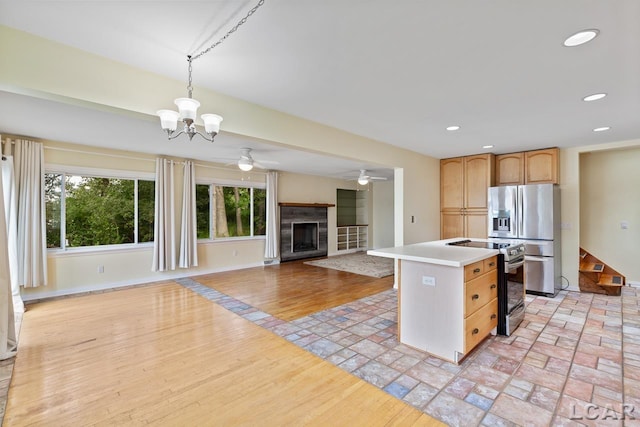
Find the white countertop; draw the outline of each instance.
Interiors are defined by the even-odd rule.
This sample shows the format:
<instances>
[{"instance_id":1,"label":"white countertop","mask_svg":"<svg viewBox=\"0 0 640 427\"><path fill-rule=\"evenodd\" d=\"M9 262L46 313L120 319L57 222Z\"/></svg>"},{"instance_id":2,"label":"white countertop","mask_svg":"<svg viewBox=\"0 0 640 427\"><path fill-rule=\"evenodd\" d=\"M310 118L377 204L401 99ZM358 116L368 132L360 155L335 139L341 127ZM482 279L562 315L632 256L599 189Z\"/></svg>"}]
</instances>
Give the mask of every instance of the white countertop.
<instances>
[{"instance_id":1,"label":"white countertop","mask_svg":"<svg viewBox=\"0 0 640 427\"><path fill-rule=\"evenodd\" d=\"M467 239L465 238L454 238L444 240L425 242L402 246L378 249L368 250L367 254L375 256L429 263L454 267L462 267L500 253L494 249L476 248L457 246L450 246L446 243ZM488 241L485 239L468 239L475 241Z\"/></svg>"}]
</instances>

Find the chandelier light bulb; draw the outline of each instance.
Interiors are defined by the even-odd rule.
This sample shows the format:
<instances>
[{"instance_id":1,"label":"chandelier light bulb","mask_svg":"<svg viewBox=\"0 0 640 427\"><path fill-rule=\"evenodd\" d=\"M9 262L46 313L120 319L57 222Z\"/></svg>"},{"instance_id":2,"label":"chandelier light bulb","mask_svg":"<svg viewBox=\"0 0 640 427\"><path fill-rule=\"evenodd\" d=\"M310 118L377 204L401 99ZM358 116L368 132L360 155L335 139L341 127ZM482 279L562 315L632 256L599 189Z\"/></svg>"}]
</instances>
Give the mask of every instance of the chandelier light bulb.
<instances>
[{"instance_id":1,"label":"chandelier light bulb","mask_svg":"<svg viewBox=\"0 0 640 427\"><path fill-rule=\"evenodd\" d=\"M364 177L359 177L358 180L358 184L363 185L367 185L368 183L368 179Z\"/></svg>"},{"instance_id":2,"label":"chandelier light bulb","mask_svg":"<svg viewBox=\"0 0 640 427\"><path fill-rule=\"evenodd\" d=\"M197 100L190 98L179 98L174 101L178 107L179 113L183 121L191 120L195 121L197 114L197 110L200 106L200 104Z\"/></svg>"},{"instance_id":3,"label":"chandelier light bulb","mask_svg":"<svg viewBox=\"0 0 640 427\"><path fill-rule=\"evenodd\" d=\"M180 116L178 112L170 110L159 110L156 114L160 117L161 121L161 126L163 130L172 132L177 129L177 122Z\"/></svg>"},{"instance_id":4,"label":"chandelier light bulb","mask_svg":"<svg viewBox=\"0 0 640 427\"><path fill-rule=\"evenodd\" d=\"M205 127L205 131L210 134L217 134L220 129L220 123L224 120L221 116L214 114L204 114L200 116L204 123Z\"/></svg>"}]
</instances>

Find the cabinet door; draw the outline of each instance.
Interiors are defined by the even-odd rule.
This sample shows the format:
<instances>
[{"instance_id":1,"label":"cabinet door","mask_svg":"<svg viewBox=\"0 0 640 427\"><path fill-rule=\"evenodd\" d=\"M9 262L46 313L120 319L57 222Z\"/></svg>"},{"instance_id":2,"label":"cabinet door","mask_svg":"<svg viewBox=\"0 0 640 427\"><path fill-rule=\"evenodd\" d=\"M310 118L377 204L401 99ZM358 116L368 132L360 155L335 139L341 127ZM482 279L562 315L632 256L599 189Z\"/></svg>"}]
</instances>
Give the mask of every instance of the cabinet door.
<instances>
[{"instance_id":1,"label":"cabinet door","mask_svg":"<svg viewBox=\"0 0 640 427\"><path fill-rule=\"evenodd\" d=\"M464 180L465 208L470 209L487 209L488 188L494 184L495 156L492 154L477 155L465 157L464 168Z\"/></svg>"},{"instance_id":2,"label":"cabinet door","mask_svg":"<svg viewBox=\"0 0 640 427\"><path fill-rule=\"evenodd\" d=\"M518 153L513 153L496 156L496 185L519 185L524 184L525 180L524 171L525 167L524 160L524 155L523 151Z\"/></svg>"},{"instance_id":3,"label":"cabinet door","mask_svg":"<svg viewBox=\"0 0 640 427\"><path fill-rule=\"evenodd\" d=\"M472 238L479 238L486 239L488 235L488 215L486 210L466 210L464 215L465 237Z\"/></svg>"},{"instance_id":4,"label":"cabinet door","mask_svg":"<svg viewBox=\"0 0 640 427\"><path fill-rule=\"evenodd\" d=\"M559 148L552 148L548 149L525 152L525 184L534 184L551 183L555 184L559 183Z\"/></svg>"},{"instance_id":5,"label":"cabinet door","mask_svg":"<svg viewBox=\"0 0 640 427\"><path fill-rule=\"evenodd\" d=\"M464 217L461 213L455 212L451 212L443 211L441 214L441 239L445 239L461 237L465 237L464 228Z\"/></svg>"},{"instance_id":6,"label":"cabinet door","mask_svg":"<svg viewBox=\"0 0 640 427\"><path fill-rule=\"evenodd\" d=\"M463 193L464 177L464 159L460 157L458 158L442 159L440 164L441 180L441 210L454 209L462 209L464 201Z\"/></svg>"}]
</instances>

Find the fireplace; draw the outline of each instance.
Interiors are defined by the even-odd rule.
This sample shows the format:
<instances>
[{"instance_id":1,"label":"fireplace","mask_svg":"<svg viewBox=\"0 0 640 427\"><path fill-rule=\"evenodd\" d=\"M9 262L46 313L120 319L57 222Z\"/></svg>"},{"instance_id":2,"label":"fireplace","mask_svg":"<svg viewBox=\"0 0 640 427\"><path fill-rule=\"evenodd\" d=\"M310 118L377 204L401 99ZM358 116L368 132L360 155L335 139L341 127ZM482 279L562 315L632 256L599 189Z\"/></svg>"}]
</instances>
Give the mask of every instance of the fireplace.
<instances>
[{"instance_id":1,"label":"fireplace","mask_svg":"<svg viewBox=\"0 0 640 427\"><path fill-rule=\"evenodd\" d=\"M318 221L314 222L295 222L291 224L292 228L291 245L293 252L297 252L314 251L318 249L318 230L319 232Z\"/></svg>"},{"instance_id":2,"label":"fireplace","mask_svg":"<svg viewBox=\"0 0 640 427\"><path fill-rule=\"evenodd\" d=\"M309 258L326 256L328 251L327 207L331 205L286 203L280 203L280 261L288 261Z\"/></svg>"}]
</instances>

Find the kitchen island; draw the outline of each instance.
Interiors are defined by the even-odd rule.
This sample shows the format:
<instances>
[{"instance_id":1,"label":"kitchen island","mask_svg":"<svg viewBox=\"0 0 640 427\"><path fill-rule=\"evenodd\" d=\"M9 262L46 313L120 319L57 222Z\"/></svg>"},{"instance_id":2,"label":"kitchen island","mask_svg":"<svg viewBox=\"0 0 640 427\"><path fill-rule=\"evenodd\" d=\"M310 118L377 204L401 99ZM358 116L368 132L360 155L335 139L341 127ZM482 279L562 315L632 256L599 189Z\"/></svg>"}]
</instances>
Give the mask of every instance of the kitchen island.
<instances>
[{"instance_id":1,"label":"kitchen island","mask_svg":"<svg viewBox=\"0 0 640 427\"><path fill-rule=\"evenodd\" d=\"M495 334L498 310L497 297L497 250L446 245L458 238L366 251L370 255L398 259L398 338L400 342L457 364L490 334Z\"/></svg>"}]
</instances>

